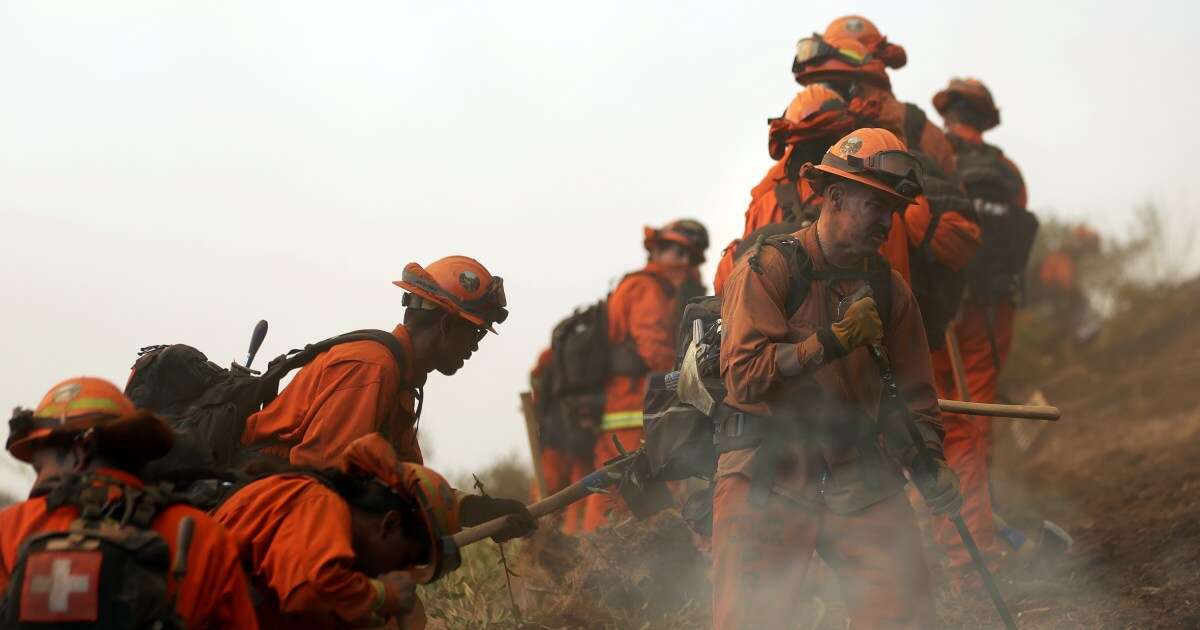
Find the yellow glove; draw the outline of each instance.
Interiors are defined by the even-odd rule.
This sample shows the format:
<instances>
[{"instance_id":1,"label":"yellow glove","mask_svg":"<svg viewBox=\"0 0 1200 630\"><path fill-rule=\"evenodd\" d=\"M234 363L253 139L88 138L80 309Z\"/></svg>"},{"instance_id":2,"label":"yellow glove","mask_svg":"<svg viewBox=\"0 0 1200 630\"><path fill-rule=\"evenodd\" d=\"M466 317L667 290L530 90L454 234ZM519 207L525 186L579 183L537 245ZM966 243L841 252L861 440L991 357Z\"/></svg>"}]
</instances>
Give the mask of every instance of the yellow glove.
<instances>
[{"instance_id":1,"label":"yellow glove","mask_svg":"<svg viewBox=\"0 0 1200 630\"><path fill-rule=\"evenodd\" d=\"M831 325L830 330L845 353L849 353L858 347L881 344L883 339L883 325L873 297L865 297L855 302L849 307L841 320Z\"/></svg>"}]
</instances>

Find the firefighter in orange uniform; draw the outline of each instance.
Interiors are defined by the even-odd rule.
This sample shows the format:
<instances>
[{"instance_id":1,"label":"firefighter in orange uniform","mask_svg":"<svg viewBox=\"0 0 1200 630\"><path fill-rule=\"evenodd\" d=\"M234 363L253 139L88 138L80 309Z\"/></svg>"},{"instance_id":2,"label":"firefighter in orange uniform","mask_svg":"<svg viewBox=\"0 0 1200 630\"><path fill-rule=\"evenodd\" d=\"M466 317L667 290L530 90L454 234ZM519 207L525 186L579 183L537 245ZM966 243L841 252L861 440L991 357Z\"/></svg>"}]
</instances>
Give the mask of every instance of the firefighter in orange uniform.
<instances>
[{"instance_id":1,"label":"firefighter in orange uniform","mask_svg":"<svg viewBox=\"0 0 1200 630\"><path fill-rule=\"evenodd\" d=\"M908 62L903 47L887 41L872 22L860 16L851 15L835 19L822 34L799 40L792 73L800 85L824 84L848 98L855 97L879 101L880 113L871 124L893 132L922 159L924 173L951 182L957 172L953 149L943 132L930 122L917 106L900 102L893 95L887 69L900 69ZM980 229L972 217L968 202L949 187L932 187L928 178L923 178L925 193L894 222L888 241L881 251L895 270L912 283L912 255L928 259L956 272L964 268L980 245ZM867 55L856 61L857 51L852 51L843 43L848 37L864 45ZM932 234L925 238L930 226L934 225ZM919 278L914 289L922 291Z\"/></svg>"},{"instance_id":2,"label":"firefighter in orange uniform","mask_svg":"<svg viewBox=\"0 0 1200 630\"><path fill-rule=\"evenodd\" d=\"M406 307L403 321L392 332L405 352L401 366L386 346L369 340L336 345L302 368L275 400L248 418L241 442L255 452L297 466L331 468L344 448L357 438L376 432L387 437L403 462L423 463L423 456L416 436L423 389L428 374L435 370L451 376L461 368L487 334L508 317L502 280L469 256L449 256L424 267L409 262L396 285L407 291L403 303ZM525 535L536 523L521 503L470 495L470 505L462 506L463 525L469 527L511 510L517 517L499 539Z\"/></svg>"},{"instance_id":3,"label":"firefighter in orange uniform","mask_svg":"<svg viewBox=\"0 0 1200 630\"><path fill-rule=\"evenodd\" d=\"M436 472L417 464L400 462L391 446L379 434L370 434L349 444L338 469L312 473L299 470L265 477L244 486L225 501L213 514L232 534L259 601L256 611L262 627L296 629L378 626L393 618L403 618L405 629L416 630L425 626L424 612L414 592L415 584L427 584L458 567L458 551L450 537L459 531L456 496L446 481Z\"/></svg>"},{"instance_id":4,"label":"firefighter in orange uniform","mask_svg":"<svg viewBox=\"0 0 1200 630\"><path fill-rule=\"evenodd\" d=\"M949 351L934 353L933 362L940 397L990 403L997 401L999 375L1011 346L1015 308L1022 292L1025 269L1038 223L1027 210L1027 191L1019 170L1000 150L983 142L982 133L999 125L1000 117L989 90L976 79L955 79L932 99L935 107L945 120L948 137L956 150L960 179L974 203L984 229L984 243L978 256L969 264L966 299L951 329L957 339L966 380L959 392ZM987 467L991 424L989 419L948 414L942 417L946 430L946 458L961 480L964 499L963 517L983 554L994 556L997 551ZM953 589L961 589L965 583L979 584L968 553L948 518L935 521L935 538L948 552Z\"/></svg>"},{"instance_id":5,"label":"firefighter in orange uniform","mask_svg":"<svg viewBox=\"0 0 1200 630\"><path fill-rule=\"evenodd\" d=\"M921 191L916 160L892 132L874 128L856 130L834 144L818 165L802 169L824 200L816 223L790 235L768 239L738 261L724 291L721 371L728 393L724 402L735 411L717 427L718 460L713 511L714 628L793 628L800 589L814 550L832 567L840 582L854 628L927 628L935 624L932 589L914 516L903 489L916 449L895 417L876 418L882 390L880 376L865 346L885 344L904 399L926 447L940 454L942 439L927 342L919 310L905 281L876 254L889 233L893 216ZM935 476L924 490L929 505L936 513L952 513L961 504L954 472L939 459Z\"/></svg>"},{"instance_id":6,"label":"firefighter in orange uniform","mask_svg":"<svg viewBox=\"0 0 1200 630\"><path fill-rule=\"evenodd\" d=\"M12 628L18 621L69 622L88 620L118 626L131 622L138 612L164 622L163 628L179 627L155 614L174 612L187 629L257 628L256 620L234 544L227 532L209 516L143 484L138 474L143 465L168 453L175 439L171 430L158 416L135 408L114 384L99 378L79 377L61 382L48 392L35 410L16 413L11 421L7 448L16 459L32 464L38 474L33 497L0 511L0 591L4 595L0 625ZM88 556L108 553L82 544L77 551L48 544L39 553L32 538L57 532L102 530L132 538L152 533L157 540L141 540L138 557L147 559L144 565L126 554L124 567L113 557L107 565L97 558L93 565ZM119 580L121 595L153 593L156 578L167 586L159 598L127 600L117 597L115 585L102 590L106 580ZM156 546L165 541L158 567L150 564ZM191 522L190 544L180 528L186 520ZM172 561L181 555L187 563L182 567ZM24 556L21 549L29 542L30 550ZM50 584L39 592L38 581Z\"/></svg>"},{"instance_id":7,"label":"firefighter in orange uniform","mask_svg":"<svg viewBox=\"0 0 1200 630\"><path fill-rule=\"evenodd\" d=\"M674 221L659 229L645 228L643 243L650 256L645 268L625 276L608 300L609 343L612 350L611 373L605 386L605 403L600 432L595 444L594 463L600 465L619 454L613 443L614 436L629 452L640 447L643 429L643 408L647 373L671 371L676 357L675 340L683 304L691 297L705 294L699 279L699 268L709 243L707 231L698 221L685 219ZM593 531L621 504L612 494L597 493L589 497L585 506L584 531Z\"/></svg>"},{"instance_id":8,"label":"firefighter in orange uniform","mask_svg":"<svg viewBox=\"0 0 1200 630\"><path fill-rule=\"evenodd\" d=\"M796 95L782 117L770 120L768 150L775 162L761 181L751 191L751 202L746 212L743 236L724 250L714 280L714 291L721 296L724 283L733 267L733 255L739 243L756 230L766 225L783 222L807 225L813 221L820 206L820 196L814 193L806 179L799 177L799 169L805 163L818 161L834 140L850 130L863 126L880 112L878 102L855 98L848 105L838 93L819 83L807 87ZM844 45L865 55L865 50L856 40L848 40Z\"/></svg>"}]
</instances>

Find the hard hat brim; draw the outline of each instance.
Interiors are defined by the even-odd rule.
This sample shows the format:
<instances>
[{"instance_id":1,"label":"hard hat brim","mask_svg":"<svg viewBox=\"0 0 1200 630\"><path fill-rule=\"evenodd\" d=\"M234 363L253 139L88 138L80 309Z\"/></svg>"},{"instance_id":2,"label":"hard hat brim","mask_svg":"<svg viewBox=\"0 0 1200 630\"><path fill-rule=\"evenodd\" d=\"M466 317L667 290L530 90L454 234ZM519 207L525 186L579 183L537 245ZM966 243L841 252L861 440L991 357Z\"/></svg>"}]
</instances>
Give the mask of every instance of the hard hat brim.
<instances>
[{"instance_id":1,"label":"hard hat brim","mask_svg":"<svg viewBox=\"0 0 1200 630\"><path fill-rule=\"evenodd\" d=\"M911 204L916 203L914 198L908 197L900 194L885 184L873 179L859 174L853 173L831 166L823 164L817 164L812 167L819 171L863 184L885 193L898 200Z\"/></svg>"},{"instance_id":2,"label":"hard hat brim","mask_svg":"<svg viewBox=\"0 0 1200 630\"><path fill-rule=\"evenodd\" d=\"M944 116L952 98L956 96L967 100L978 112L982 118L982 125L979 131L986 131L996 127L1000 124L1000 118L999 111L992 102L970 92L954 88L946 88L936 93L932 99L932 103L939 114Z\"/></svg>"},{"instance_id":3,"label":"hard hat brim","mask_svg":"<svg viewBox=\"0 0 1200 630\"><path fill-rule=\"evenodd\" d=\"M478 316L464 310L456 304L445 298L407 281L403 280L396 280L393 284L411 293L436 304L444 310L473 324L487 329L491 333L498 334L493 324Z\"/></svg>"},{"instance_id":4,"label":"hard hat brim","mask_svg":"<svg viewBox=\"0 0 1200 630\"><path fill-rule=\"evenodd\" d=\"M8 449L14 458L30 464L34 452L50 438L73 435L92 429L102 437L101 449L106 452L119 452L123 458L144 462L149 462L165 456L175 444L174 433L164 420L149 411L140 410L112 419L96 418L72 421L67 421L56 427L39 427L9 445Z\"/></svg>"}]
</instances>

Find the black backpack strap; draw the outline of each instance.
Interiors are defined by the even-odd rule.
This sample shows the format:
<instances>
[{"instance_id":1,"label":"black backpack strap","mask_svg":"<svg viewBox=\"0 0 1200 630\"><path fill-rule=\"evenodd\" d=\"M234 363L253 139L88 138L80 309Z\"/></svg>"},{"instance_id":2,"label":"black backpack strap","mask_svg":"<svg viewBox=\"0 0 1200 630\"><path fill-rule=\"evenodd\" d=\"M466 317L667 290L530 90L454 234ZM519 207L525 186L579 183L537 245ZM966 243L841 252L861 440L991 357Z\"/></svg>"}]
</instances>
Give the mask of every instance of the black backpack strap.
<instances>
[{"instance_id":1,"label":"black backpack strap","mask_svg":"<svg viewBox=\"0 0 1200 630\"><path fill-rule=\"evenodd\" d=\"M184 502L183 498L173 494L166 487L150 485L139 488L117 479L96 473L68 474L59 478L46 496L47 510L51 512L65 505L74 505L80 512L79 520L85 527L99 527L102 520L111 518L123 526L127 524L143 529L149 529L155 517L169 505ZM110 491L111 486L119 486L121 490L120 498L115 502L111 500Z\"/></svg>"},{"instance_id":2,"label":"black backpack strap","mask_svg":"<svg viewBox=\"0 0 1200 630\"><path fill-rule=\"evenodd\" d=\"M782 211L784 222L795 223L800 215L803 207L803 202L800 198L794 182L787 179L776 184L774 191L776 202Z\"/></svg>"},{"instance_id":3,"label":"black backpack strap","mask_svg":"<svg viewBox=\"0 0 1200 630\"><path fill-rule=\"evenodd\" d=\"M301 349L291 351L272 360L261 378L261 387L260 392L263 404L267 403L277 395L279 383L291 371L309 364L320 354L340 344L362 341L371 341L382 344L390 351L402 375L407 367L405 349L398 339L390 332L376 329L363 329L346 333L307 345Z\"/></svg>"},{"instance_id":4,"label":"black backpack strap","mask_svg":"<svg viewBox=\"0 0 1200 630\"><path fill-rule=\"evenodd\" d=\"M905 114L903 128L906 144L910 152L921 151L921 138L927 121L927 117L924 111L917 105L910 103L905 103Z\"/></svg>"},{"instance_id":5,"label":"black backpack strap","mask_svg":"<svg viewBox=\"0 0 1200 630\"><path fill-rule=\"evenodd\" d=\"M893 305L893 282L892 269L886 260L880 255L872 264L870 274L867 280L871 287L872 293L885 331L887 330Z\"/></svg>"},{"instance_id":6,"label":"black backpack strap","mask_svg":"<svg viewBox=\"0 0 1200 630\"><path fill-rule=\"evenodd\" d=\"M783 256L788 265L791 285L788 291L785 306L785 316L790 319L807 298L811 285L812 262L799 239L790 234L770 236L760 236L753 249L748 263L756 273L762 273L759 257L764 246L773 247Z\"/></svg>"}]
</instances>

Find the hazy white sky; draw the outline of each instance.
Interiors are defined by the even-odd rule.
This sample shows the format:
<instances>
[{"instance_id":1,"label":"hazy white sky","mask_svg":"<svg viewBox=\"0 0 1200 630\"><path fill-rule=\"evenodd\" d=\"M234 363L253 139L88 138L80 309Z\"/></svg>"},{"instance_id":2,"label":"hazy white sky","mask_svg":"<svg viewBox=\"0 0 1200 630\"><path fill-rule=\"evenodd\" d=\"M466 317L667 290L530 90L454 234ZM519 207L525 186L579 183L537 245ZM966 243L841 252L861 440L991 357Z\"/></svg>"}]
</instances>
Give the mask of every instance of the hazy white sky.
<instances>
[{"instance_id":1,"label":"hazy white sky","mask_svg":"<svg viewBox=\"0 0 1200 630\"><path fill-rule=\"evenodd\" d=\"M1178 226L1190 225L1196 204L1197 88L1194 4L1159 2L794 2L424 2L0 2L0 171L1 403L31 406L58 379L82 373L123 381L140 345L190 342L221 364L242 357L254 321L271 321L263 360L303 343L364 326L389 329L401 318L401 291L390 284L406 263L459 253L474 256L505 278L512 316L456 377L431 376L421 434L436 467L464 472L509 451L527 452L516 396L554 321L575 305L599 297L612 279L642 263L641 226L692 215L709 225L717 249L740 232L749 190L768 168L765 119L780 113L797 89L789 72L793 43L845 13L862 12L909 52L909 66L891 75L897 96L923 105L953 75L975 75L988 82L1002 110L1004 125L990 135L1024 169L1033 209L1088 219L1110 234L1128 227L1135 203L1157 200ZM25 482L0 471L6 486L23 492Z\"/></svg>"}]
</instances>

